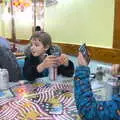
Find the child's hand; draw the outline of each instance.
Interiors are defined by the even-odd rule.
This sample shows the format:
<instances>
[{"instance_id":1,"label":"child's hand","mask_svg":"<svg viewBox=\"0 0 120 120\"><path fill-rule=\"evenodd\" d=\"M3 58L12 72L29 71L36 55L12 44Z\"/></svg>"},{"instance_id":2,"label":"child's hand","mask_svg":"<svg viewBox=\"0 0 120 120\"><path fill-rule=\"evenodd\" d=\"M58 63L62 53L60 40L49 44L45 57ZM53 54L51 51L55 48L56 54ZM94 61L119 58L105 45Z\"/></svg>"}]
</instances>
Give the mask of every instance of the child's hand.
<instances>
[{"instance_id":1,"label":"child's hand","mask_svg":"<svg viewBox=\"0 0 120 120\"><path fill-rule=\"evenodd\" d=\"M42 63L37 66L37 70L38 72L42 72L44 69L55 66L57 65L57 61L56 57L51 55L52 56L47 56L43 61Z\"/></svg>"},{"instance_id":2,"label":"child's hand","mask_svg":"<svg viewBox=\"0 0 120 120\"><path fill-rule=\"evenodd\" d=\"M68 56L64 54L61 54L60 58L59 56L58 59L58 66L61 65L63 65L68 66L69 62Z\"/></svg>"},{"instance_id":3,"label":"child's hand","mask_svg":"<svg viewBox=\"0 0 120 120\"><path fill-rule=\"evenodd\" d=\"M49 56L48 56L44 59L42 64L44 64L44 68L48 68L56 65L57 63L57 57L52 55L51 55Z\"/></svg>"},{"instance_id":4,"label":"child's hand","mask_svg":"<svg viewBox=\"0 0 120 120\"><path fill-rule=\"evenodd\" d=\"M84 57L83 56L81 52L79 52L78 57L78 64L81 65L87 66L88 64Z\"/></svg>"},{"instance_id":5,"label":"child's hand","mask_svg":"<svg viewBox=\"0 0 120 120\"><path fill-rule=\"evenodd\" d=\"M120 64L113 64L112 67L112 73L113 75L117 75L120 74Z\"/></svg>"}]
</instances>

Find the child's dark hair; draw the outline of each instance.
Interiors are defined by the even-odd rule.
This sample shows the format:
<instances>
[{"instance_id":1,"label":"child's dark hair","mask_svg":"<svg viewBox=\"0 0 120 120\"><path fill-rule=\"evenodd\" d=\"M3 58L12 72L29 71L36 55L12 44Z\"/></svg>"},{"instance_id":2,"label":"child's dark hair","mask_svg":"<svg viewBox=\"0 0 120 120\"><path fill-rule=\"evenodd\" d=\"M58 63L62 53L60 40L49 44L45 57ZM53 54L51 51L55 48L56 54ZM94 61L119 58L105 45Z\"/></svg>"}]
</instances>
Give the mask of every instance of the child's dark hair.
<instances>
[{"instance_id":1,"label":"child's dark hair","mask_svg":"<svg viewBox=\"0 0 120 120\"><path fill-rule=\"evenodd\" d=\"M46 48L47 46L51 47L52 43L51 36L46 32L43 32L39 33L35 33L31 36L30 40L38 38L36 39L39 39L40 43L41 41L42 43Z\"/></svg>"},{"instance_id":2,"label":"child's dark hair","mask_svg":"<svg viewBox=\"0 0 120 120\"><path fill-rule=\"evenodd\" d=\"M40 26L36 26L35 29L35 31L41 31L41 27Z\"/></svg>"}]
</instances>

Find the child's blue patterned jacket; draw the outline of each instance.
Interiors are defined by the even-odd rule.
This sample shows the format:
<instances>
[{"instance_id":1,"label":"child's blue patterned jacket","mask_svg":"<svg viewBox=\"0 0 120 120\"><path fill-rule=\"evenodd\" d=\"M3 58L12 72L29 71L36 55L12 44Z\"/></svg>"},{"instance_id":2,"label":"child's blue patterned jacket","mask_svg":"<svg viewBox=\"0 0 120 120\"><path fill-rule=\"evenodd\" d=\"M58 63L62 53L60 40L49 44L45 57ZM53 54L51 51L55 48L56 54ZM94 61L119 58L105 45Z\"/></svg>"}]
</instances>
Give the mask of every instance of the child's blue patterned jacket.
<instances>
[{"instance_id":1,"label":"child's blue patterned jacket","mask_svg":"<svg viewBox=\"0 0 120 120\"><path fill-rule=\"evenodd\" d=\"M96 101L94 97L92 92L91 87L89 80L90 71L89 67L84 66L81 66L77 67L75 74L74 86L75 98L76 104L78 111L79 114L82 119L83 120L120 120L120 95L116 96L114 96L112 100L108 101Z\"/></svg>"}]
</instances>

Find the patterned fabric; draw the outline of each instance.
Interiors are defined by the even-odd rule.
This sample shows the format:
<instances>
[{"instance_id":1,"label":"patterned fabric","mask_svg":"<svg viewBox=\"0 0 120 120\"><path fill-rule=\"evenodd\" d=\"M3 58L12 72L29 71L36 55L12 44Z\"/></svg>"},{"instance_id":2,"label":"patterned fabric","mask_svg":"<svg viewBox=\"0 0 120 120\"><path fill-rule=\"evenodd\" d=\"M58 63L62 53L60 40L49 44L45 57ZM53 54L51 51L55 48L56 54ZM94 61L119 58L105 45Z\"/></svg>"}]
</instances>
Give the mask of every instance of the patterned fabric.
<instances>
[{"instance_id":1,"label":"patterned fabric","mask_svg":"<svg viewBox=\"0 0 120 120\"><path fill-rule=\"evenodd\" d=\"M83 120L120 120L120 95L114 96L112 100L108 101L96 101L93 95L91 87L89 80L90 71L88 67L82 66L78 67L77 67L75 75L74 86L75 86L74 90L75 94L76 107L77 105L78 112L82 119Z\"/></svg>"},{"instance_id":2,"label":"patterned fabric","mask_svg":"<svg viewBox=\"0 0 120 120\"><path fill-rule=\"evenodd\" d=\"M25 89L29 88L30 94L32 89L33 91L33 93L38 95L34 98L28 98L30 99L20 96L22 97L17 97L17 94L15 94L16 96L15 98L11 98L6 100L1 99L0 102L0 120L80 120L80 118L77 113L77 109L75 104L73 95L71 91L72 87L72 85L67 83L57 84L42 84L42 83L36 86L34 84L33 86L34 90L28 85L26 85L27 88ZM61 113L57 114L56 115L57 110L52 113L48 111L52 110L48 108L49 104L54 106L57 108L59 107L56 107L62 105L62 109ZM15 89L19 88L17 86L11 91L15 92Z\"/></svg>"}]
</instances>

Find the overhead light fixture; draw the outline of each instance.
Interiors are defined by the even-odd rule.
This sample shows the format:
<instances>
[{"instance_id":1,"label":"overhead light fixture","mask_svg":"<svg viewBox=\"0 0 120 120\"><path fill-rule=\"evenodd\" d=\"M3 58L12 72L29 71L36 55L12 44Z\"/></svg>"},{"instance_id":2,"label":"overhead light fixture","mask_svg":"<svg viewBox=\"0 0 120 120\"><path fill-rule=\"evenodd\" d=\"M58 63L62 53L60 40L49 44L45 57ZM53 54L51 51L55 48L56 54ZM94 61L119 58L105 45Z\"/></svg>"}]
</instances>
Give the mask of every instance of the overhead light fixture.
<instances>
[{"instance_id":1,"label":"overhead light fixture","mask_svg":"<svg viewBox=\"0 0 120 120\"><path fill-rule=\"evenodd\" d=\"M24 9L25 8L26 8L30 6L31 5L31 1L29 0L13 0L13 6L17 7L15 8L20 8L23 13Z\"/></svg>"},{"instance_id":2,"label":"overhead light fixture","mask_svg":"<svg viewBox=\"0 0 120 120\"><path fill-rule=\"evenodd\" d=\"M46 8L47 7L57 4L59 2L56 0L46 0L45 3Z\"/></svg>"}]
</instances>

